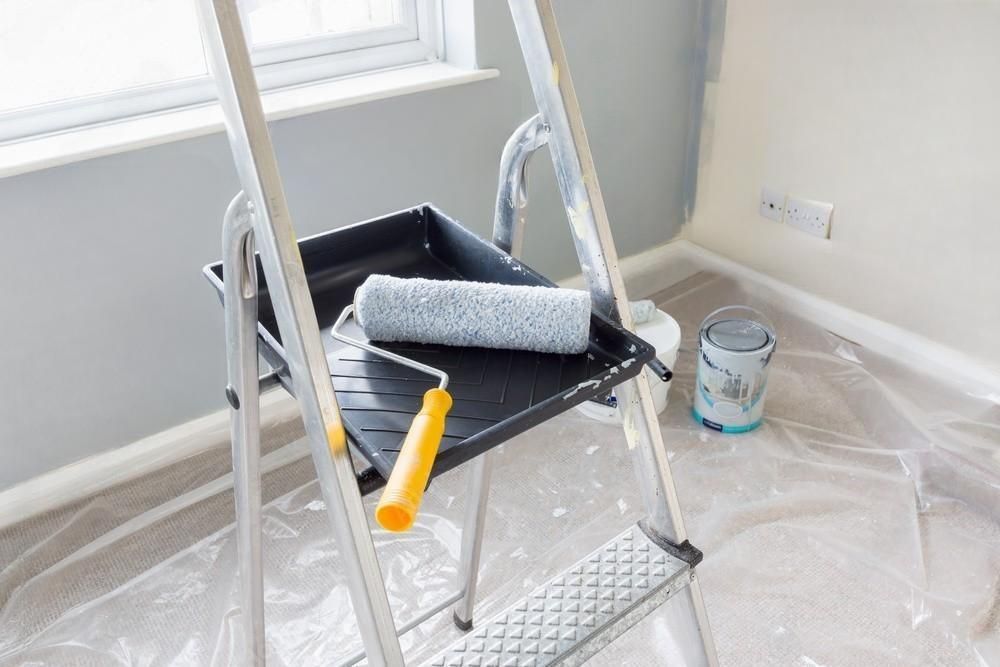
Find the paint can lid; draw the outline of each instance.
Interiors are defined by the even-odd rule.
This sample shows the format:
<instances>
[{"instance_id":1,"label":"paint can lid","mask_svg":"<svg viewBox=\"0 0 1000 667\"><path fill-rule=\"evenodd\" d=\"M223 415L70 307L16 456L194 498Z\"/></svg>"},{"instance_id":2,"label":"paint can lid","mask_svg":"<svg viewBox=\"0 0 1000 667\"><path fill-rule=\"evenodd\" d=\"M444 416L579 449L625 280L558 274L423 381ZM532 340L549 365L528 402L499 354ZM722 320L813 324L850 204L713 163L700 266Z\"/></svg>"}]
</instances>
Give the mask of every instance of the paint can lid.
<instances>
[{"instance_id":1,"label":"paint can lid","mask_svg":"<svg viewBox=\"0 0 1000 667\"><path fill-rule=\"evenodd\" d=\"M722 349L737 352L750 352L765 348L771 341L771 337L768 331L760 324L748 319L726 319L710 324L705 331L705 337L713 344Z\"/></svg>"}]
</instances>

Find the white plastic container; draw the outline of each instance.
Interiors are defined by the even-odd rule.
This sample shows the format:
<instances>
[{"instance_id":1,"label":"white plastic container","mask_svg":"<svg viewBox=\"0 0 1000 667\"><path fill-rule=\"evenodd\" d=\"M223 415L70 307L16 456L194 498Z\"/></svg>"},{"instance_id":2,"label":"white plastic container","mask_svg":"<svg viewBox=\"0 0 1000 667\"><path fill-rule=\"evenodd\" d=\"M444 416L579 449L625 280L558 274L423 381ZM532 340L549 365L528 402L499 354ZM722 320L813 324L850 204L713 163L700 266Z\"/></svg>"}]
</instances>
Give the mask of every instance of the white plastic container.
<instances>
[{"instance_id":1,"label":"white plastic container","mask_svg":"<svg viewBox=\"0 0 1000 667\"><path fill-rule=\"evenodd\" d=\"M654 346L657 357L669 368L673 370L681 338L680 326L669 314L657 309L647 321L636 326L636 334ZM576 407L577 410L591 418L607 423L621 423L619 408L590 401L586 401ZM656 412L661 413L666 408L668 401L668 394L671 382L663 382L650 369L643 369L649 380Z\"/></svg>"}]
</instances>

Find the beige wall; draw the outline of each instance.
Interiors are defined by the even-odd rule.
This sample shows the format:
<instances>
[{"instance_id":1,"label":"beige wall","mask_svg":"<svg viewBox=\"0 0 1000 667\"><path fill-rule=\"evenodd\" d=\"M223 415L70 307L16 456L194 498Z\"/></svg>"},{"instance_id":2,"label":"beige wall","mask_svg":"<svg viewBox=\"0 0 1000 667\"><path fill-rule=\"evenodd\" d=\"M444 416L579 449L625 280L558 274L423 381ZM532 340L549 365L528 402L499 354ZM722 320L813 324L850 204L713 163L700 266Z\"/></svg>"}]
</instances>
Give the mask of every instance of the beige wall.
<instances>
[{"instance_id":1,"label":"beige wall","mask_svg":"<svg viewBox=\"0 0 1000 667\"><path fill-rule=\"evenodd\" d=\"M720 78L707 89L697 203L687 236L696 243L838 303L908 329L1000 367L1000 0L729 0ZM836 204L830 241L823 241L757 216L761 185Z\"/></svg>"}]
</instances>

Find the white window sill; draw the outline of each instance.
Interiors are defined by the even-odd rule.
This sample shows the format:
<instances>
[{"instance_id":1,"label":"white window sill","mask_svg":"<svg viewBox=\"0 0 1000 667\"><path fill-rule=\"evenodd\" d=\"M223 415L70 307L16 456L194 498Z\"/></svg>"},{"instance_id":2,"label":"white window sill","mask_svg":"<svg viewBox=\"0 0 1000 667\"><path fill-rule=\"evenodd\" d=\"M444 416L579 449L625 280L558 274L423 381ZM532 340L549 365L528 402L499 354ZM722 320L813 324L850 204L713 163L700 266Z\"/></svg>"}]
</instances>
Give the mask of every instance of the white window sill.
<instances>
[{"instance_id":1,"label":"white window sill","mask_svg":"<svg viewBox=\"0 0 1000 667\"><path fill-rule=\"evenodd\" d=\"M20 140L0 145L0 178L218 132L224 130L221 110L216 103L184 108L66 131L61 133ZM497 69L467 70L443 63L427 63L266 92L262 97L266 117L271 121L398 96L494 78L500 75Z\"/></svg>"}]
</instances>

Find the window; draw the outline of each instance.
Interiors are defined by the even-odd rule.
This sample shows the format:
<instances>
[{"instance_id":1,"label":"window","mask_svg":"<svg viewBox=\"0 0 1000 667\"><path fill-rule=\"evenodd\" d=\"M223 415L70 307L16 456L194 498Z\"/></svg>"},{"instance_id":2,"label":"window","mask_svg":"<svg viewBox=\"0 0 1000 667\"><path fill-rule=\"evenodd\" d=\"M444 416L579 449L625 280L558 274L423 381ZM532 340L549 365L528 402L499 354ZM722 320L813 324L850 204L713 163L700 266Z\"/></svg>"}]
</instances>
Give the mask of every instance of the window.
<instances>
[{"instance_id":1,"label":"window","mask_svg":"<svg viewBox=\"0 0 1000 667\"><path fill-rule=\"evenodd\" d=\"M0 142L189 105L211 102L215 96L203 50L194 0L0 0ZM439 55L436 0L239 0L260 86L265 90L436 59Z\"/></svg>"}]
</instances>

